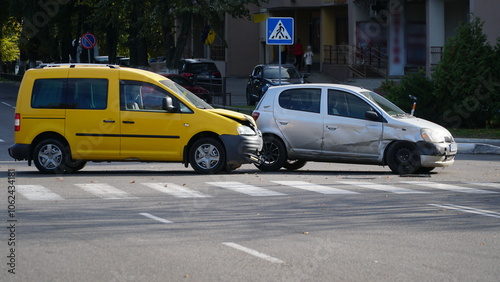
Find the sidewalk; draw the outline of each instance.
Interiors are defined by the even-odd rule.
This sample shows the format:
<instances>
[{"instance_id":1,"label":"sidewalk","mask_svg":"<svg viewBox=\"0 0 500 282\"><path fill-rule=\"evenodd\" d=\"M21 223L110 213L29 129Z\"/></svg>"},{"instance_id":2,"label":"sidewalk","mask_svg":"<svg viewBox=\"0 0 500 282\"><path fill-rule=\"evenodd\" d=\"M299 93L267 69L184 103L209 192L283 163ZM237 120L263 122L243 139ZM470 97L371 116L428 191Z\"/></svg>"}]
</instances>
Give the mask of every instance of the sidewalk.
<instances>
[{"instance_id":1,"label":"sidewalk","mask_svg":"<svg viewBox=\"0 0 500 282\"><path fill-rule=\"evenodd\" d=\"M456 142L458 143L458 153L463 154L483 154L500 155L500 140L480 139L460 138L456 138ZM246 105L246 85L248 81L248 78L236 77L228 77L226 80L226 91L231 94L232 103L231 106L237 107ZM383 78L368 78L366 79L353 79L347 82L342 82L345 84L362 87L369 90L373 90L379 87L385 79ZM313 72L306 80L310 83L338 83L328 76L319 72Z\"/></svg>"}]
</instances>

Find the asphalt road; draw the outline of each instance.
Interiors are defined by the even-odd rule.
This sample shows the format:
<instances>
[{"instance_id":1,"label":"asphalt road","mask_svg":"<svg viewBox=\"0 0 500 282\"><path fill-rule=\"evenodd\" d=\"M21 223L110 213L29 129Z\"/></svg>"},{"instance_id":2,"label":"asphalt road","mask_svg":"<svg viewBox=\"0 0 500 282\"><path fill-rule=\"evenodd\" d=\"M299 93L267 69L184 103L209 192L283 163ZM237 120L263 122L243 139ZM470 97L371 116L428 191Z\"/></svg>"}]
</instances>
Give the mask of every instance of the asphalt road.
<instances>
[{"instance_id":1,"label":"asphalt road","mask_svg":"<svg viewBox=\"0 0 500 282\"><path fill-rule=\"evenodd\" d=\"M23 162L14 162L5 153L12 140L12 119L14 102L1 93L0 116L0 171L2 175L0 193L0 281L498 281L500 272L500 155L458 155L455 165L446 169L437 169L429 175L403 176L393 175L387 167L323 163L310 163L297 172L262 173L251 165L246 165L230 174L199 175L179 164L135 163L90 163L79 173L68 175L45 175Z\"/></svg>"},{"instance_id":2,"label":"asphalt road","mask_svg":"<svg viewBox=\"0 0 500 282\"><path fill-rule=\"evenodd\" d=\"M199 175L177 164L91 164L79 173L71 175L43 175L24 163L0 162L0 170L6 176L8 169L15 169L16 198L15 207L15 275L8 273L10 252L7 238L14 236L8 228L2 228L3 244L1 270L4 281L365 281L496 281L500 274L500 184L497 179L500 172L500 158L465 155L453 167L430 175L415 177L402 177L391 174L387 168L366 166L311 163L298 172L261 173L249 164L231 174ZM3 189L0 208L4 227L10 227L7 189ZM3 178L2 186L7 187L7 179Z\"/></svg>"}]
</instances>

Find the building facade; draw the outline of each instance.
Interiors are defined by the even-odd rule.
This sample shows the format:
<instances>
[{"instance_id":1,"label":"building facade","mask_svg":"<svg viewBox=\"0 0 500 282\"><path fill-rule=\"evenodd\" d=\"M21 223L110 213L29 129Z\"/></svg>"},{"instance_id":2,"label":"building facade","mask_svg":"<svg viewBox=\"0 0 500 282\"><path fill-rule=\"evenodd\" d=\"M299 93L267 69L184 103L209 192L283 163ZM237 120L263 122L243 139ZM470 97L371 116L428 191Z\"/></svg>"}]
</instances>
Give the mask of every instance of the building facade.
<instances>
[{"instance_id":1,"label":"building facade","mask_svg":"<svg viewBox=\"0 0 500 282\"><path fill-rule=\"evenodd\" d=\"M485 22L483 30L486 34L491 45L496 44L497 37L500 37L500 20L497 15L500 14L500 1L482 0L271 0L260 8L252 7L251 11L255 15L254 20L225 18L223 36L227 44L227 48L221 48L216 44L205 48L205 55L214 59L225 76L248 76L256 63L278 63L279 46L266 44L266 24L265 17L294 17L294 39L299 39L304 48L311 46L315 55L313 66L314 70L321 71L341 81L353 76L364 77L369 76L396 77L421 69L430 74L433 66L439 62L446 40L454 35L459 23L467 21L471 15L479 17ZM288 46L287 63L294 63L293 46Z\"/></svg>"}]
</instances>

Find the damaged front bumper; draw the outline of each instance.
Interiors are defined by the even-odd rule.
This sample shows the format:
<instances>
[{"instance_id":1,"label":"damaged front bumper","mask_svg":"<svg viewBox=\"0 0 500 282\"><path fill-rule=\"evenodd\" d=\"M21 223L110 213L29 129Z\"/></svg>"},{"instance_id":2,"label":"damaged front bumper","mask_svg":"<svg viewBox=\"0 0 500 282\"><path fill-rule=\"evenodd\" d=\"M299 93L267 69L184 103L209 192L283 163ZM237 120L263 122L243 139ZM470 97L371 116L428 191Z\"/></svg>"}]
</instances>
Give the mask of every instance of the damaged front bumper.
<instances>
[{"instance_id":1,"label":"damaged front bumper","mask_svg":"<svg viewBox=\"0 0 500 282\"><path fill-rule=\"evenodd\" d=\"M421 142L417 142L417 146L420 153L421 165L423 167L446 167L451 166L454 162L455 157L457 153L458 144L454 142L448 143L434 143L423 141L419 141Z\"/></svg>"}]
</instances>

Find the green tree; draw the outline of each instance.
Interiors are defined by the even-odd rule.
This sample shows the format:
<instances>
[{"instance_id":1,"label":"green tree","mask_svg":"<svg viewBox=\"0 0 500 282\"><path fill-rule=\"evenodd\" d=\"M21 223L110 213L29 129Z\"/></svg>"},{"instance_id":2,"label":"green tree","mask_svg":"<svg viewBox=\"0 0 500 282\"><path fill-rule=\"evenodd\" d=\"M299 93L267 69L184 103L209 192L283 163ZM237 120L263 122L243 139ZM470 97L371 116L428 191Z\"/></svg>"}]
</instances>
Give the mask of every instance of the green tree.
<instances>
[{"instance_id":1,"label":"green tree","mask_svg":"<svg viewBox=\"0 0 500 282\"><path fill-rule=\"evenodd\" d=\"M449 39L445 46L442 59L432 77L435 83L434 93L435 104L446 111L440 116L440 122L452 127L484 127L492 117L495 110L491 103L499 98L497 94L490 91L498 76L494 71L496 65L498 69L498 59L492 47L488 44L486 35L482 32L483 22L477 17L470 22L461 24L458 28L456 36Z\"/></svg>"}]
</instances>

